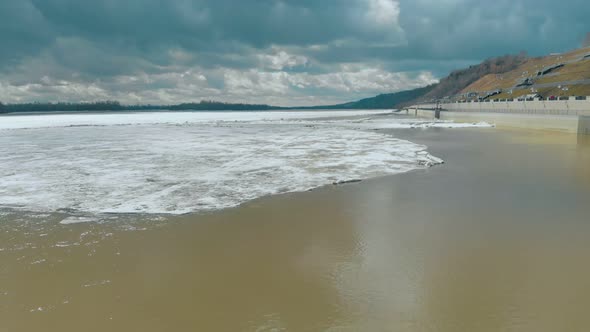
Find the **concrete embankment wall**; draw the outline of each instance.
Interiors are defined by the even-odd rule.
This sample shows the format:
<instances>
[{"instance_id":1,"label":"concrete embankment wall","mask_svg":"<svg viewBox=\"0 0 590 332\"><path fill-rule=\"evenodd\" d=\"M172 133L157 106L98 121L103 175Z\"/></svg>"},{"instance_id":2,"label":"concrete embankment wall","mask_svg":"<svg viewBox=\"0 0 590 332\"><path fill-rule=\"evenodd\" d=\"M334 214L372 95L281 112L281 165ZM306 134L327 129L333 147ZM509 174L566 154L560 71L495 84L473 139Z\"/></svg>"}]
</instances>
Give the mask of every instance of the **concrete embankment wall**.
<instances>
[{"instance_id":1,"label":"concrete embankment wall","mask_svg":"<svg viewBox=\"0 0 590 332\"><path fill-rule=\"evenodd\" d=\"M492 123L501 128L520 128L538 130L547 130L590 135L590 116L556 115L522 114L514 114L483 112L456 112L442 111L440 114L440 120L451 120L461 122L485 122ZM426 118L435 118L435 112L431 110L414 109L408 111L408 114Z\"/></svg>"},{"instance_id":2,"label":"concrete embankment wall","mask_svg":"<svg viewBox=\"0 0 590 332\"><path fill-rule=\"evenodd\" d=\"M456 112L483 112L506 113L538 114L549 115L585 115L590 116L590 96L585 100L575 100L575 97L571 97L567 100L542 100L536 99L531 101L477 102L453 103L443 103L438 105L444 110ZM435 109L438 104L419 104L411 108Z\"/></svg>"},{"instance_id":3,"label":"concrete embankment wall","mask_svg":"<svg viewBox=\"0 0 590 332\"><path fill-rule=\"evenodd\" d=\"M579 134L590 135L590 116L580 116L579 119L579 123L578 132Z\"/></svg>"},{"instance_id":4,"label":"concrete embankment wall","mask_svg":"<svg viewBox=\"0 0 590 332\"><path fill-rule=\"evenodd\" d=\"M439 117L444 120L451 120L465 122L478 122L483 121L493 123L500 127L508 127L559 131L583 134L590 134L590 97L585 100L576 100L572 97L568 100L546 101L542 100L495 102L478 102L431 104L423 104L410 107L408 113L418 116L431 118L435 116L434 110L439 106L442 110Z\"/></svg>"}]
</instances>

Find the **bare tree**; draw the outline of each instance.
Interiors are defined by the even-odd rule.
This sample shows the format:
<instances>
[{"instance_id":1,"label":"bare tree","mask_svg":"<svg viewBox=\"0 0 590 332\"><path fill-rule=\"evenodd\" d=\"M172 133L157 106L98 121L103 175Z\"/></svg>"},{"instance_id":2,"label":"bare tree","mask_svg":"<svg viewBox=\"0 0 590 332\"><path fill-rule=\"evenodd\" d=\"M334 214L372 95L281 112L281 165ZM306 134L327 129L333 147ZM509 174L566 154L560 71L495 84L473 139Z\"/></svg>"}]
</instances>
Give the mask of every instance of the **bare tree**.
<instances>
[{"instance_id":1,"label":"bare tree","mask_svg":"<svg viewBox=\"0 0 590 332\"><path fill-rule=\"evenodd\" d=\"M582 47L590 47L590 33L589 31L586 35L584 41L583 39Z\"/></svg>"}]
</instances>

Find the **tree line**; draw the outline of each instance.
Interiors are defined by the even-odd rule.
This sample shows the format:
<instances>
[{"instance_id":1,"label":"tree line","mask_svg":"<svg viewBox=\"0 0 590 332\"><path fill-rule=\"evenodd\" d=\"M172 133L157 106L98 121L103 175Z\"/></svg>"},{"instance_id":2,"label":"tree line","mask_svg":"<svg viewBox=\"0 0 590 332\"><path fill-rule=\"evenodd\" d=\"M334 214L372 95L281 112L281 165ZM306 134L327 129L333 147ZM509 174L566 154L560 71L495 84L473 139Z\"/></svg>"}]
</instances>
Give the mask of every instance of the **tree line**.
<instances>
[{"instance_id":1,"label":"tree line","mask_svg":"<svg viewBox=\"0 0 590 332\"><path fill-rule=\"evenodd\" d=\"M37 102L33 103L7 104L0 103L0 113L7 113L28 112L32 113L41 112L85 112L99 111L103 112L110 111L128 111L151 110L247 110L264 110L281 109L283 108L262 104L227 103L212 101L202 101L198 103L185 103L174 105L124 105L117 101L99 101L97 102L67 103L62 102L56 103L41 103Z\"/></svg>"},{"instance_id":2,"label":"tree line","mask_svg":"<svg viewBox=\"0 0 590 332\"><path fill-rule=\"evenodd\" d=\"M102 102L84 103L41 103L37 102L33 103L9 104L2 104L0 101L0 112L8 113L13 112L57 112L80 111L94 111L121 110L125 108L118 102L114 101L100 101Z\"/></svg>"},{"instance_id":3,"label":"tree line","mask_svg":"<svg viewBox=\"0 0 590 332\"><path fill-rule=\"evenodd\" d=\"M212 101L202 101L198 103L186 103L175 105L171 105L167 107L167 109L174 110L262 110L281 109L281 107L277 107L264 104L257 104L227 103Z\"/></svg>"}]
</instances>

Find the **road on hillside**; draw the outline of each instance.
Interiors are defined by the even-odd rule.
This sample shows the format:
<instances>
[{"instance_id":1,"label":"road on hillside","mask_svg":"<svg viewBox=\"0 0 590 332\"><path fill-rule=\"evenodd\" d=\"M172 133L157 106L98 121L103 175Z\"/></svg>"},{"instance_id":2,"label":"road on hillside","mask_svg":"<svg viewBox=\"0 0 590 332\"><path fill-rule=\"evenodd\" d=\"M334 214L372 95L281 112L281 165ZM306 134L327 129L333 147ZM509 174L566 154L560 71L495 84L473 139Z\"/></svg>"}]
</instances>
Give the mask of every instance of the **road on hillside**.
<instances>
[{"instance_id":1,"label":"road on hillside","mask_svg":"<svg viewBox=\"0 0 590 332\"><path fill-rule=\"evenodd\" d=\"M514 89L512 90L524 90L533 88L537 89L544 88L548 88L560 86L580 85L584 85L585 84L590 85L590 79L584 79L582 80L578 80L559 82L545 83L539 84L535 84L525 87L512 88Z\"/></svg>"}]
</instances>

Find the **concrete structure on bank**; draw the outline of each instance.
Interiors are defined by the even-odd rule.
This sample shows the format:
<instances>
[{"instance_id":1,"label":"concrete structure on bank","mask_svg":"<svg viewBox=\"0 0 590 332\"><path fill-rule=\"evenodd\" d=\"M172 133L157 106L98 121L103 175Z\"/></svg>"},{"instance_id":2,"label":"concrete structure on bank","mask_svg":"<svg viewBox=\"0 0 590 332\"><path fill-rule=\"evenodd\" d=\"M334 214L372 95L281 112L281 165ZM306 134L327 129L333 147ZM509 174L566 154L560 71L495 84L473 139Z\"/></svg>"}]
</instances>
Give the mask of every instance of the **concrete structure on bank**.
<instances>
[{"instance_id":1,"label":"concrete structure on bank","mask_svg":"<svg viewBox=\"0 0 590 332\"><path fill-rule=\"evenodd\" d=\"M457 112L461 112L465 111L472 112L514 113L549 115L586 115L590 116L590 96L583 100L576 100L576 97L570 97L566 100L541 100L537 97L532 100L526 100L520 101L516 100L512 101L466 102L444 103L438 105L443 110ZM438 104L422 104L410 107L413 109L417 108L424 109L436 109Z\"/></svg>"},{"instance_id":2,"label":"concrete structure on bank","mask_svg":"<svg viewBox=\"0 0 590 332\"><path fill-rule=\"evenodd\" d=\"M439 119L469 122L476 122L483 121L494 123L500 127L508 127L559 131L590 135L590 96L584 100L577 100L573 96L566 100L542 100L490 102L473 102L414 105L406 109L407 113L417 116L433 118L439 115Z\"/></svg>"}]
</instances>

